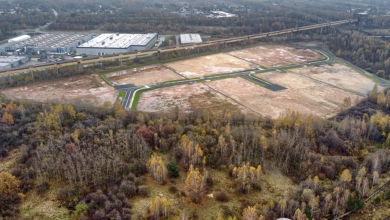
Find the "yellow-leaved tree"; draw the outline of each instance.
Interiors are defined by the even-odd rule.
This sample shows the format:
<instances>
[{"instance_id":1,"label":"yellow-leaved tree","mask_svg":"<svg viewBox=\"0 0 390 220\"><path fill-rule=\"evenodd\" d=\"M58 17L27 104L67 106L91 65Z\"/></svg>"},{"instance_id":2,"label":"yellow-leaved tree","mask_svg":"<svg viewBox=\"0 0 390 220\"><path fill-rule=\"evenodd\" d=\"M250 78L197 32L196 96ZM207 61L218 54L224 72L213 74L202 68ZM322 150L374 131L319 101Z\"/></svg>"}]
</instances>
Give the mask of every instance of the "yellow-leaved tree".
<instances>
[{"instance_id":1,"label":"yellow-leaved tree","mask_svg":"<svg viewBox=\"0 0 390 220\"><path fill-rule=\"evenodd\" d=\"M174 211L173 207L169 201L165 198L156 197L151 203L150 208L150 210L154 217L154 219L158 219L162 218L163 219L167 219L171 216L173 215Z\"/></svg>"},{"instance_id":2,"label":"yellow-leaved tree","mask_svg":"<svg viewBox=\"0 0 390 220\"><path fill-rule=\"evenodd\" d=\"M161 157L156 155L157 154L153 154L151 157L151 159L147 162L147 166L149 171L152 175L155 180L160 183L164 183L166 181L168 172L166 167Z\"/></svg>"},{"instance_id":3,"label":"yellow-leaved tree","mask_svg":"<svg viewBox=\"0 0 390 220\"><path fill-rule=\"evenodd\" d=\"M251 188L251 187L256 186L254 187L260 186L262 173L262 169L260 165L257 168L250 166L248 162L247 164L243 163L244 164L240 167L235 167L232 172L233 176L240 185L241 190L244 192L249 193Z\"/></svg>"},{"instance_id":4,"label":"yellow-leaved tree","mask_svg":"<svg viewBox=\"0 0 390 220\"><path fill-rule=\"evenodd\" d=\"M2 120L1 118L1 122L9 125L14 125L14 123L13 116L10 114L6 112L3 114Z\"/></svg>"},{"instance_id":5,"label":"yellow-leaved tree","mask_svg":"<svg viewBox=\"0 0 390 220\"><path fill-rule=\"evenodd\" d=\"M198 169L194 169L192 165L190 165L189 174L188 172L187 178L185 182L185 191L187 195L191 198L193 202L200 202L202 198L202 197L206 190L206 186L205 179Z\"/></svg>"},{"instance_id":6,"label":"yellow-leaved tree","mask_svg":"<svg viewBox=\"0 0 390 220\"><path fill-rule=\"evenodd\" d=\"M244 209L242 214L243 216L242 220L264 220L264 217L260 215L260 217L257 213L257 211L255 207L254 206L252 207L248 207Z\"/></svg>"},{"instance_id":7,"label":"yellow-leaved tree","mask_svg":"<svg viewBox=\"0 0 390 220\"><path fill-rule=\"evenodd\" d=\"M346 184L350 183L352 179L352 176L349 170L347 169L345 169L342 173L340 177L340 179L343 183L345 189Z\"/></svg>"},{"instance_id":8,"label":"yellow-leaved tree","mask_svg":"<svg viewBox=\"0 0 390 220\"><path fill-rule=\"evenodd\" d=\"M1 172L0 175L0 194L4 193L5 194L10 194L15 191L16 191L19 185L19 180L14 176L7 172Z\"/></svg>"}]
</instances>

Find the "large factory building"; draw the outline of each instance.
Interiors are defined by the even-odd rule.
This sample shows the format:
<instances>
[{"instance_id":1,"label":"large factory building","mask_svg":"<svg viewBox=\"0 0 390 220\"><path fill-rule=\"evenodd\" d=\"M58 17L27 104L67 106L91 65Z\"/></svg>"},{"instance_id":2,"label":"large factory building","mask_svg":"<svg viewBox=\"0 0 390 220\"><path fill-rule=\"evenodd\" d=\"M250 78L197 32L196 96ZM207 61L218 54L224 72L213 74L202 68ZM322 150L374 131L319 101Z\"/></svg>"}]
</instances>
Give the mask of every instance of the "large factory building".
<instances>
[{"instance_id":1,"label":"large factory building","mask_svg":"<svg viewBox=\"0 0 390 220\"><path fill-rule=\"evenodd\" d=\"M100 55L115 54L129 52L145 50L151 49L156 42L158 38L158 33L140 34L122 34L116 33L118 34L102 34L77 47L76 49L77 53L84 53L88 55Z\"/></svg>"},{"instance_id":2,"label":"large factory building","mask_svg":"<svg viewBox=\"0 0 390 220\"><path fill-rule=\"evenodd\" d=\"M49 54L62 54L66 53L70 51L75 51L76 47L93 38L91 34L43 34L30 38L21 36L20 38L12 39L11 38L11 42L1 45L0 46L0 52L7 52L26 49L27 48L31 49L36 52L38 51L45 50Z\"/></svg>"}]
</instances>

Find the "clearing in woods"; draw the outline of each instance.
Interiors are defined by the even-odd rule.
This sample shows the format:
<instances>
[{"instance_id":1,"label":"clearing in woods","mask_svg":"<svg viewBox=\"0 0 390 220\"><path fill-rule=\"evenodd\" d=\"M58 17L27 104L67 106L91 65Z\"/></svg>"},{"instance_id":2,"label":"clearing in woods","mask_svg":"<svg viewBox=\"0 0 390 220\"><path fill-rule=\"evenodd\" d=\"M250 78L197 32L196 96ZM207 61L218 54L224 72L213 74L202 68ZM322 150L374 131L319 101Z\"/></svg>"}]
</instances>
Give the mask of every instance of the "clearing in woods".
<instances>
[{"instance_id":1,"label":"clearing in woods","mask_svg":"<svg viewBox=\"0 0 390 220\"><path fill-rule=\"evenodd\" d=\"M210 89L206 85L199 83L195 84L187 84L161 88L145 92L141 94L137 107L137 111L154 112L168 112L174 108L177 107L187 112L191 111L191 109L196 108L208 109L216 113L221 113L227 110L231 112L239 110L246 113L248 109L241 106L232 100Z\"/></svg>"},{"instance_id":2,"label":"clearing in woods","mask_svg":"<svg viewBox=\"0 0 390 220\"><path fill-rule=\"evenodd\" d=\"M245 194L237 192L233 187L234 181L229 175L227 170L223 171L211 169L207 169L213 180L213 186L208 189L207 194L210 196L204 196L200 204L195 204L191 202L189 198L179 196L182 189L184 189L184 185L187 175L184 170L179 177L168 182L166 185L161 185L156 182L148 175L144 184L150 189L150 197L135 197L130 201L133 205L132 212L133 210L135 216L147 217L147 210L150 205L152 200L159 196L165 198L172 203L178 213L171 219L180 220L183 213L189 218L195 210L198 216L198 219L216 219L218 214L227 211L241 216L240 207L244 206L247 202L255 204L265 205L272 199L279 198L296 190L297 186L290 178L282 174L280 170L273 167L272 172L263 174L261 191L252 190L250 194ZM221 192L224 192L229 196L230 200L226 202L220 202L216 200L216 195ZM172 186L177 187L177 192L172 192L168 189Z\"/></svg>"},{"instance_id":3,"label":"clearing in woods","mask_svg":"<svg viewBox=\"0 0 390 220\"><path fill-rule=\"evenodd\" d=\"M178 72L182 75L189 78L194 78L225 73L239 72L245 70L258 68L258 65L253 64L226 54L221 53L219 54L211 55L199 57L195 58L166 64L168 67L172 68Z\"/></svg>"},{"instance_id":4,"label":"clearing in woods","mask_svg":"<svg viewBox=\"0 0 390 220\"><path fill-rule=\"evenodd\" d=\"M267 72L256 75L272 83L280 85L288 89L277 91L271 91L254 83L241 78L230 78L222 80L208 82L207 84L213 88L241 103L245 106L254 110L264 116L269 116L272 118L277 118L287 110L291 110L298 111L303 114L311 114L324 117L330 117L340 111L343 101L346 97L350 97L353 105L356 100L360 101L364 97L324 84L320 83L302 76L292 73Z\"/></svg>"},{"instance_id":5,"label":"clearing in woods","mask_svg":"<svg viewBox=\"0 0 390 220\"><path fill-rule=\"evenodd\" d=\"M151 84L169 81L184 79L183 77L177 74L172 71L161 65L152 65L138 68L134 68L113 73L107 74L106 77L111 80L114 85L121 85L132 84L136 86L146 85Z\"/></svg>"},{"instance_id":6,"label":"clearing in woods","mask_svg":"<svg viewBox=\"0 0 390 220\"><path fill-rule=\"evenodd\" d=\"M324 57L320 54L314 51L307 49L299 49L292 47L285 46L279 45L270 45L266 46L260 46L228 53L233 56L238 57L247 61L251 62L267 67L271 67L284 66L294 64L301 63L323 59Z\"/></svg>"},{"instance_id":7,"label":"clearing in woods","mask_svg":"<svg viewBox=\"0 0 390 220\"><path fill-rule=\"evenodd\" d=\"M1 91L9 98L39 101L61 102L75 104L82 104L86 103L98 106L102 105L106 100L112 103L116 100L118 93L114 88L108 85L96 74L78 76L52 81L41 82L34 84L12 88Z\"/></svg>"}]
</instances>

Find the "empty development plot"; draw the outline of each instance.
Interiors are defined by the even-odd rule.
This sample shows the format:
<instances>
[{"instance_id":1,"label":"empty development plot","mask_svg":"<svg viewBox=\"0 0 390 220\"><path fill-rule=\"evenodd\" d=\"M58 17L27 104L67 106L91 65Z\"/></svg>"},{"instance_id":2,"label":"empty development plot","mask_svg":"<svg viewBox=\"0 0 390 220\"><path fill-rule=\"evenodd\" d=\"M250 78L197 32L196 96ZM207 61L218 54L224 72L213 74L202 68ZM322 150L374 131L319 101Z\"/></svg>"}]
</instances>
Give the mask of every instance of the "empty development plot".
<instances>
[{"instance_id":1,"label":"empty development plot","mask_svg":"<svg viewBox=\"0 0 390 220\"><path fill-rule=\"evenodd\" d=\"M63 102L78 104L88 103L96 106L101 105L106 101L112 102L113 103L116 98L118 93L113 87L109 86L96 74L90 74L92 75L87 75L67 78L54 81L41 82L41 83L13 88L1 91L9 98L10 98L40 101Z\"/></svg>"},{"instance_id":2,"label":"empty development plot","mask_svg":"<svg viewBox=\"0 0 390 220\"><path fill-rule=\"evenodd\" d=\"M189 111L195 107L198 108L209 109L218 113L226 110L230 111L234 111L238 110L246 112L246 108L240 106L232 100L212 90L207 86L200 83L188 84L175 86L156 89L142 93L137 105L137 110L149 112L168 112L174 108L177 107L185 111Z\"/></svg>"},{"instance_id":3,"label":"empty development plot","mask_svg":"<svg viewBox=\"0 0 390 220\"><path fill-rule=\"evenodd\" d=\"M283 66L300 63L311 61L319 60L324 58L322 55L314 51L307 49L297 49L297 48L278 45L270 45L268 46L260 46L243 50L236 51L228 53L231 55L248 61L254 63L267 67L272 67Z\"/></svg>"},{"instance_id":4,"label":"empty development plot","mask_svg":"<svg viewBox=\"0 0 390 220\"><path fill-rule=\"evenodd\" d=\"M315 66L288 70L291 72L305 75L314 79L351 91L354 91L362 94L363 95L367 94L368 92L372 90L375 84L374 80L371 79L342 64L335 64L331 65L327 65ZM384 88L378 85L378 89L382 90Z\"/></svg>"},{"instance_id":5,"label":"empty development plot","mask_svg":"<svg viewBox=\"0 0 390 220\"><path fill-rule=\"evenodd\" d=\"M287 110L293 110L305 114L311 114L324 117L330 117L340 111L344 98L349 97L354 101L359 100L363 98L352 93L326 85L296 74L290 73L269 72L256 75L257 76L273 83L286 87L288 89L274 92L242 78L230 78L222 80L208 82L207 84L226 95L231 97L235 100L247 107L256 111L264 116L269 116L273 118L277 118Z\"/></svg>"},{"instance_id":6,"label":"empty development plot","mask_svg":"<svg viewBox=\"0 0 390 220\"><path fill-rule=\"evenodd\" d=\"M113 73L107 74L106 77L111 80L114 85L120 85L133 84L137 86L152 84L162 82L177 80L184 79L183 77L177 74L172 71L161 65L150 65L152 66L147 66L139 68L134 68Z\"/></svg>"},{"instance_id":7,"label":"empty development plot","mask_svg":"<svg viewBox=\"0 0 390 220\"><path fill-rule=\"evenodd\" d=\"M258 65L253 64L226 54L219 54L199 57L197 58L169 63L166 65L175 70L184 76L188 78L193 78L225 73L229 73L242 71L250 69L258 68Z\"/></svg>"}]
</instances>

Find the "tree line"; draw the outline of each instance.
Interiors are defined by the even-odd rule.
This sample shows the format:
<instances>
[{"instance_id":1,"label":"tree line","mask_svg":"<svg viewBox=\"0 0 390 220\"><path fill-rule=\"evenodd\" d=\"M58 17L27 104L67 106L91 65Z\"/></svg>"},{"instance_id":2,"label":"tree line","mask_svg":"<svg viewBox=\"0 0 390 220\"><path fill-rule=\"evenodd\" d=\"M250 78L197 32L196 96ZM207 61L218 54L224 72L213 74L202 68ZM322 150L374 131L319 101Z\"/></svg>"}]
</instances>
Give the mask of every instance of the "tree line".
<instances>
[{"instance_id":1,"label":"tree line","mask_svg":"<svg viewBox=\"0 0 390 220\"><path fill-rule=\"evenodd\" d=\"M250 219L254 216L265 219L275 219L279 217L288 217L294 219L307 219L338 216L346 211L362 207L361 201L381 182L382 175L390 170L390 117L379 109L389 107L382 100L388 101L386 92L375 95L375 89L365 104L375 106L379 111L342 113L336 120L327 120L322 118L291 111L277 119L250 117L237 112L227 112L217 115L209 110L197 109L188 114L177 108L166 114L149 114L141 112L125 112L117 102L112 108L108 105L97 108L79 107L66 104L37 103L20 100L2 100L0 107L0 157L7 157L9 150L20 148L20 155L13 170L0 176L14 185L8 191L0 190L1 199L0 212L2 217L11 218L18 215L18 205L24 198L25 193L34 190L41 194L45 193L53 183L67 183L58 190L57 198L79 219L128 219L137 217L132 215L131 197L150 197L150 188L144 183L149 175L159 184L164 184L183 174L186 180L182 188L174 185L169 188L178 200L168 200L162 196L155 198L148 207L147 215L139 218L166 219L180 212L174 206L180 200L187 200L192 203L202 203L205 195L213 189L213 176L209 174L209 170L217 170L231 177L225 181L235 189L235 196L262 192L263 176L277 168L300 185L295 191L282 193L282 197L271 199L265 205L243 201L240 209L225 208L216 219ZM221 192L216 199L222 203L231 199L226 192ZM183 218L191 217L184 214Z\"/></svg>"}]
</instances>

